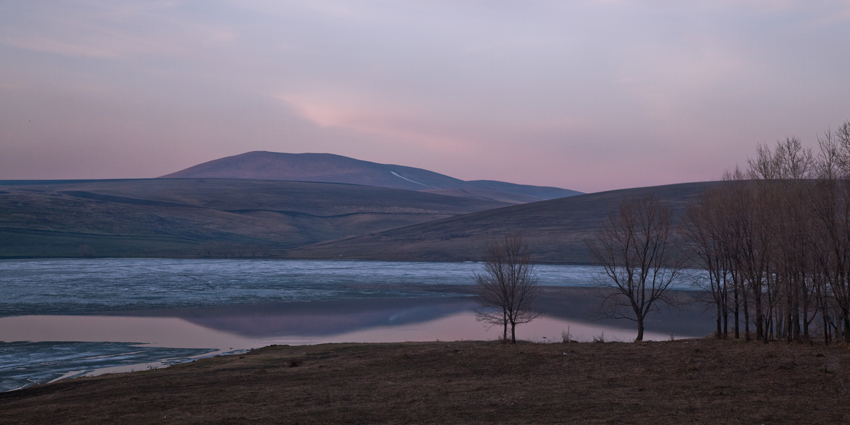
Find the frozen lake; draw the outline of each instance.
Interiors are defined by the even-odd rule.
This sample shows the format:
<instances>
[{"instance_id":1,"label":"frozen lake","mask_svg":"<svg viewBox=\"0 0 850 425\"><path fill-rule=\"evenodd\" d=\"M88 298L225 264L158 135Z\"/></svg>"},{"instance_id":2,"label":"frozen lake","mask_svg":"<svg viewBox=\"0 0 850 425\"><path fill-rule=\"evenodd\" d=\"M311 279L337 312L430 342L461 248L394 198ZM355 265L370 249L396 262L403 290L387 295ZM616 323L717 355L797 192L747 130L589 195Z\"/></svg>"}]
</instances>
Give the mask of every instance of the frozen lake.
<instances>
[{"instance_id":1,"label":"frozen lake","mask_svg":"<svg viewBox=\"0 0 850 425\"><path fill-rule=\"evenodd\" d=\"M334 261L120 259L63 259L55 260L0 260L0 391L85 374L158 367L201 356L238 351L273 344L301 344L331 342L376 342L473 339L497 339L498 333L475 320L470 286L481 265L472 263L417 263ZM560 340L561 333L569 329L574 338L588 340L603 333L610 339L630 340L634 332L547 316L517 329L520 338L542 341ZM595 286L600 267L539 265L536 269L542 287L570 288ZM650 338L665 339L671 334L650 334Z\"/></svg>"},{"instance_id":2,"label":"frozen lake","mask_svg":"<svg viewBox=\"0 0 850 425\"><path fill-rule=\"evenodd\" d=\"M116 311L180 308L253 303L307 301L354 298L442 296L458 294L450 288L471 285L473 274L482 270L482 265L471 263L418 263L339 261L222 260L129 259L61 259L57 260L0 260L0 285L3 289L3 296L0 300L0 316L39 314L93 314ZM542 286L593 286L595 275L601 271L599 267L539 265L536 269Z\"/></svg>"}]
</instances>

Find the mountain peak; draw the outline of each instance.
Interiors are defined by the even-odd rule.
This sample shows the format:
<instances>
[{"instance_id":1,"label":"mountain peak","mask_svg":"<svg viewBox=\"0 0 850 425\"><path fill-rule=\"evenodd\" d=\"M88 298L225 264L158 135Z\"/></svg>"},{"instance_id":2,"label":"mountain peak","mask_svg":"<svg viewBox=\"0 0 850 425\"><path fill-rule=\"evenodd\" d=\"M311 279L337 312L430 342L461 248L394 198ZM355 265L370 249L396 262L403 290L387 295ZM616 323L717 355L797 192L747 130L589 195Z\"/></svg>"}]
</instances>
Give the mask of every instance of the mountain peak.
<instances>
[{"instance_id":1,"label":"mountain peak","mask_svg":"<svg viewBox=\"0 0 850 425\"><path fill-rule=\"evenodd\" d=\"M576 195L581 192L552 187L533 186L486 180L476 181L465 181L423 169L390 164L381 164L328 153L302 153L298 154L261 151L253 151L207 162L160 177L165 178L208 178L304 181L353 184L440 193L455 196L494 200L513 203L524 203Z\"/></svg>"}]
</instances>

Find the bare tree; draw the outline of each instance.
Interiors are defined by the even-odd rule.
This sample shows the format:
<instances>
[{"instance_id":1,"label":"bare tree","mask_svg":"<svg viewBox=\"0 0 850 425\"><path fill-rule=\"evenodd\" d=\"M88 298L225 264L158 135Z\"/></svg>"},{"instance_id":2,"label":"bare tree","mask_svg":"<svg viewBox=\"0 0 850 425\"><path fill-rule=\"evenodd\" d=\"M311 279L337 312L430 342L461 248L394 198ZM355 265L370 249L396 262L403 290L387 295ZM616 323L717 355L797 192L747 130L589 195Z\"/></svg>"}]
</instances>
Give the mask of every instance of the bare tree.
<instances>
[{"instance_id":1,"label":"bare tree","mask_svg":"<svg viewBox=\"0 0 850 425\"><path fill-rule=\"evenodd\" d=\"M831 295L835 302L844 331L843 335L845 343L850 343L850 298L850 181L843 179L824 179L819 181L816 190L818 196L814 196L811 203L816 217L816 226L818 237L813 245L814 256L817 267L826 284L826 293ZM825 321L831 319L826 316Z\"/></svg>"},{"instance_id":2,"label":"bare tree","mask_svg":"<svg viewBox=\"0 0 850 425\"><path fill-rule=\"evenodd\" d=\"M725 317L724 304L733 307L737 326L739 306L744 314L745 338L750 339L750 323L755 324L755 339L765 342L781 338L787 341L810 341L810 324L822 327L824 341L830 343L832 331L850 341L850 277L850 174L850 121L834 132L828 130L819 141L820 152L818 156L797 138L791 137L778 141L775 147L759 144L756 157L748 160L748 170L727 172L724 185L703 194L698 201L690 205L685 215L687 227L683 231L699 264L708 272L709 281L704 285L710 292L717 307L719 333L721 316ZM822 325L816 323L819 315Z\"/></svg>"},{"instance_id":3,"label":"bare tree","mask_svg":"<svg viewBox=\"0 0 850 425\"><path fill-rule=\"evenodd\" d=\"M711 292L717 307L719 333L720 317L724 316L724 292L731 289L732 303L726 296L725 304L733 307L737 326L739 306L744 314L745 338L750 339L750 323L755 324L755 339L766 342L778 339L803 342L812 340L811 326L822 333L825 343L841 339L850 344L850 120L834 131L828 131L818 138L820 151L817 155L797 138L791 137L778 141L775 147L759 144L756 157L748 160L748 169L744 172L737 168L724 177L725 185L703 194L698 201L690 205L685 216L687 226L683 231L699 264L708 271L709 282L703 286Z\"/></svg>"},{"instance_id":4,"label":"bare tree","mask_svg":"<svg viewBox=\"0 0 850 425\"><path fill-rule=\"evenodd\" d=\"M507 332L510 325L512 343L516 343L516 324L528 323L540 314L531 310L531 306L539 291L533 263L528 246L519 235L507 235L499 242L488 245L484 260L485 271L475 275L476 289L479 305L476 314L478 320L503 326L503 341L507 341Z\"/></svg>"},{"instance_id":5,"label":"bare tree","mask_svg":"<svg viewBox=\"0 0 850 425\"><path fill-rule=\"evenodd\" d=\"M850 121L847 121L834 132L825 134L826 138L819 141L821 151L820 164L820 173L816 195L811 203L814 209L819 237L815 246L815 257L822 276L826 283L825 292L831 294L843 329L843 343L850 344ZM824 310L824 323L832 322L830 313ZM829 327L825 326L825 341L829 340ZM835 324L836 338L840 336L837 319Z\"/></svg>"},{"instance_id":6,"label":"bare tree","mask_svg":"<svg viewBox=\"0 0 850 425\"><path fill-rule=\"evenodd\" d=\"M596 236L595 240L588 242L588 247L604 269L607 278L603 284L613 290L606 300L615 303L610 317L629 319L637 322L638 330L636 341L642 341L646 316L657 307L658 302L672 304L668 289L683 270L682 258L676 248L672 213L670 208L655 197L649 197L626 200L620 203L618 210L609 217L608 223ZM628 313L621 313L624 308Z\"/></svg>"},{"instance_id":7,"label":"bare tree","mask_svg":"<svg viewBox=\"0 0 850 425\"><path fill-rule=\"evenodd\" d=\"M689 204L684 215L685 223L682 230L696 262L707 271L707 280L699 279L695 283L707 292L716 309L716 325L715 336L719 338L728 338L728 323L730 284L730 263L727 258L728 239L725 231L724 222L726 209L724 191L719 188L708 190L700 195L698 199Z\"/></svg>"}]
</instances>

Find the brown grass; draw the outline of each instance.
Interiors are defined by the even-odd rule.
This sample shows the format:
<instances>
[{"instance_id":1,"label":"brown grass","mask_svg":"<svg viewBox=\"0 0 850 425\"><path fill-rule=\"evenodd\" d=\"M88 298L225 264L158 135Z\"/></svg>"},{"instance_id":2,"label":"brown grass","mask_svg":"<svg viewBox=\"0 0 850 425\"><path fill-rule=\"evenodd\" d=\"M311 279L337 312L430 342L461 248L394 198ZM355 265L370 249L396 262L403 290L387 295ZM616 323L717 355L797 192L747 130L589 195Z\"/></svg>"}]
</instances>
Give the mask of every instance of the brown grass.
<instances>
[{"instance_id":1,"label":"brown grass","mask_svg":"<svg viewBox=\"0 0 850 425\"><path fill-rule=\"evenodd\" d=\"M850 349L839 347L747 343L707 339L653 343L587 343L502 345L491 342L377 344L333 344L298 347L275 346L236 356L218 357L158 370L71 380L0 395L0 423L416 423L850 423Z\"/></svg>"}]
</instances>

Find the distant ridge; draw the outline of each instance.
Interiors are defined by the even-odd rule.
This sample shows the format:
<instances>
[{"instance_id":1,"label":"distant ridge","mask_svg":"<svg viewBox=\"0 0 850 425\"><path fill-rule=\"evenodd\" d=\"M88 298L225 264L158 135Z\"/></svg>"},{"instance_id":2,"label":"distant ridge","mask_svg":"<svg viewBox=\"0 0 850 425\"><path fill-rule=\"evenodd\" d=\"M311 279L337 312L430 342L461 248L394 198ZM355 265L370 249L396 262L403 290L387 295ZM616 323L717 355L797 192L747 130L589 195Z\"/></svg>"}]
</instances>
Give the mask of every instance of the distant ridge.
<instances>
[{"instance_id":1,"label":"distant ridge","mask_svg":"<svg viewBox=\"0 0 850 425\"><path fill-rule=\"evenodd\" d=\"M596 260L586 247L585 240L592 239L622 200L652 195L671 207L676 216L683 213L689 201L694 200L708 188L715 187L721 182L696 182L659 186L616 190L474 212L409 226L322 242L293 249L287 253L289 258L312 259L338 258L392 261L480 261L487 245L510 233L518 233L528 242L536 262L544 263L595 264Z\"/></svg>"},{"instance_id":2,"label":"distant ridge","mask_svg":"<svg viewBox=\"0 0 850 425\"><path fill-rule=\"evenodd\" d=\"M515 205L494 201L391 188L333 183L236 179L172 179L0 182L0 258L100 257L225 258L353 259L391 261L479 261L488 244L508 233L519 233L527 240L538 263L594 264L585 244L623 199L653 195L672 207L675 214L682 214L688 202L719 182L703 182L610 191Z\"/></svg>"},{"instance_id":3,"label":"distant ridge","mask_svg":"<svg viewBox=\"0 0 850 425\"><path fill-rule=\"evenodd\" d=\"M447 195L512 203L525 203L578 195L582 192L553 187L534 186L487 180L465 181L423 169L389 164L381 164L328 153L311 153L295 154L255 151L206 162L159 178L208 178L304 181L330 183L341 183L430 192Z\"/></svg>"},{"instance_id":4,"label":"distant ridge","mask_svg":"<svg viewBox=\"0 0 850 425\"><path fill-rule=\"evenodd\" d=\"M317 242L413 225L466 213L504 207L512 204L382 187L326 183L236 179L129 179L125 180L0 182L0 258L91 257L158 257L162 258L269 257L279 255L281 251Z\"/></svg>"}]
</instances>

